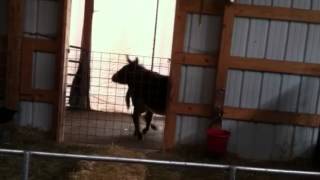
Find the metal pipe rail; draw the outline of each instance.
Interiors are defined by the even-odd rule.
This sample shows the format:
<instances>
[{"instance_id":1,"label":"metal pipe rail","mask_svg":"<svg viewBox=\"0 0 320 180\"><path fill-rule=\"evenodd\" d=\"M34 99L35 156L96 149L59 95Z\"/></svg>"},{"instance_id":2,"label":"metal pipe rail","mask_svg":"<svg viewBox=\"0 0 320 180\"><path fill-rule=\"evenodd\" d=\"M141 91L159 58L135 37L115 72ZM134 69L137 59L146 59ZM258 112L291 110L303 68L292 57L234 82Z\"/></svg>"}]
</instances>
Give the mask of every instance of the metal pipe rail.
<instances>
[{"instance_id":1,"label":"metal pipe rail","mask_svg":"<svg viewBox=\"0 0 320 180\"><path fill-rule=\"evenodd\" d=\"M56 153L45 152L35 151L29 151L9 149L0 149L0 154L5 154L24 155L23 164L23 169L22 180L28 180L29 168L30 161L32 156L35 156L51 158L65 158L82 160L110 162L127 163L144 164L155 165L183 167L209 168L216 169L222 169L230 171L230 180L235 180L237 172L239 171L258 172L274 174L301 175L306 176L316 176L320 177L320 172L312 171L307 171L289 170L281 169L261 168L242 166L231 165L215 164L203 163L183 162L175 161L155 160L149 159L127 158L120 157L102 156L86 155L78 154Z\"/></svg>"}]
</instances>

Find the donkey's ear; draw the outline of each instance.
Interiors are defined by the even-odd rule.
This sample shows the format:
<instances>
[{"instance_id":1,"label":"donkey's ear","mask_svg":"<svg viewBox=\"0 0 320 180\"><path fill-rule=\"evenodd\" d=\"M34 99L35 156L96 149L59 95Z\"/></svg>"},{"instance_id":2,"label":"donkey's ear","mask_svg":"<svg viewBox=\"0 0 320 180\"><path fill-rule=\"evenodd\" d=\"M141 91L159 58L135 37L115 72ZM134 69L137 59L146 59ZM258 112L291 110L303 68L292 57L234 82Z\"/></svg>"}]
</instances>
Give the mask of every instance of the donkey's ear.
<instances>
[{"instance_id":1,"label":"donkey's ear","mask_svg":"<svg viewBox=\"0 0 320 180\"><path fill-rule=\"evenodd\" d=\"M139 60L137 56L134 61L135 64L139 64Z\"/></svg>"},{"instance_id":2,"label":"donkey's ear","mask_svg":"<svg viewBox=\"0 0 320 180\"><path fill-rule=\"evenodd\" d=\"M128 53L126 56L127 61L129 64L133 62L130 60Z\"/></svg>"}]
</instances>

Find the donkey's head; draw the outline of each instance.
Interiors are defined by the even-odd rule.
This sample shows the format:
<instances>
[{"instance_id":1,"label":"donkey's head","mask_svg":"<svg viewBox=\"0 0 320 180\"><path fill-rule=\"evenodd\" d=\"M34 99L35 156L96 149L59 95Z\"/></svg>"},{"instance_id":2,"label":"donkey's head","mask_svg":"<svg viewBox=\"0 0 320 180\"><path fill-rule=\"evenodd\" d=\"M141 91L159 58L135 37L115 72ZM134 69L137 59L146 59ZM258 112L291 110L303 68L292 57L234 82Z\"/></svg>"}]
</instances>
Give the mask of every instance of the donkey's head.
<instances>
[{"instance_id":1,"label":"donkey's head","mask_svg":"<svg viewBox=\"0 0 320 180\"><path fill-rule=\"evenodd\" d=\"M128 64L124 66L112 76L112 81L117 83L124 84L129 84L131 80L132 80L134 75L140 70L138 69L144 68L138 64L138 58L134 58L136 59L133 61L130 60L128 56L127 55L127 60Z\"/></svg>"}]
</instances>

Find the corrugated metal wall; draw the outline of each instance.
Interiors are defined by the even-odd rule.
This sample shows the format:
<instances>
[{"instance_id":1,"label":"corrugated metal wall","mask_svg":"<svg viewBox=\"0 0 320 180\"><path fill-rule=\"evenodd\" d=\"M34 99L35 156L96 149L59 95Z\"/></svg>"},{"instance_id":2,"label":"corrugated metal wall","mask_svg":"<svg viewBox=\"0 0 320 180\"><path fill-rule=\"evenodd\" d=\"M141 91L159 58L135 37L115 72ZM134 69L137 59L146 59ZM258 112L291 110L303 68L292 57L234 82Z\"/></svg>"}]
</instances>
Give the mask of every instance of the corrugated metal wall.
<instances>
[{"instance_id":1,"label":"corrugated metal wall","mask_svg":"<svg viewBox=\"0 0 320 180\"><path fill-rule=\"evenodd\" d=\"M24 32L25 37L48 39L53 39L57 37L58 27L59 12L58 11L59 5L59 1L45 0L25 0ZM55 87L56 77L56 54L44 52L36 51L33 52L32 71L32 88L36 89L45 90L51 90ZM25 126L29 126L39 128L45 130L50 130L52 123L53 109L53 105L48 103L38 102L25 101L21 101L20 104L19 117L17 121L21 125Z\"/></svg>"},{"instance_id":2,"label":"corrugated metal wall","mask_svg":"<svg viewBox=\"0 0 320 180\"><path fill-rule=\"evenodd\" d=\"M231 54L233 56L270 59L284 61L291 61L309 63L320 63L320 55L318 52L320 49L320 25L297 22L291 22L261 19L247 18L236 18L235 21L232 41ZM305 113L315 114L319 114L319 77L313 77L283 74L233 70L229 70L228 77L225 105L235 107ZM277 160L300 156L309 156L316 141L319 129L294 126L250 123L225 120L223 124L224 128L231 130L232 134L229 150L240 155L248 158ZM289 7L305 9L318 9L318 1L313 2L302 0L287 0L277 1L266 0L262 1L239 1L242 3L280 7Z\"/></svg>"},{"instance_id":3,"label":"corrugated metal wall","mask_svg":"<svg viewBox=\"0 0 320 180\"><path fill-rule=\"evenodd\" d=\"M247 71L229 70L227 83L225 105L235 107L315 114L320 114L319 96L320 86L320 79L316 77ZM283 61L291 61L309 63L320 63L320 25L297 22L293 22L248 18L236 18L235 20L232 40L231 55L236 56L254 58L262 58ZM247 158L280 160L300 156L309 156L317 139L318 129L286 125L277 125L241 122L232 120L224 120L222 126L232 132L229 147L229 151ZM221 27L219 18L205 16L200 27L197 15L188 15L185 48L186 52L210 52L218 47L219 41L218 33ZM211 99L206 98L207 94L211 98L210 90L202 88L211 88L211 86L204 87L200 84L212 83L214 76L204 75L208 70L204 68L187 66L182 68L179 100L183 102L202 103L210 103ZM203 142L205 138L204 134L209 120L194 117L178 116L177 121L177 127L176 140L178 144ZM268 6L320 10L320 0L239 0L238 2L244 4L264 5Z\"/></svg>"},{"instance_id":4,"label":"corrugated metal wall","mask_svg":"<svg viewBox=\"0 0 320 180\"><path fill-rule=\"evenodd\" d=\"M222 17L203 15L200 20L198 14L188 14L187 18L184 51L190 53L201 53L212 54L217 53L219 49ZM187 66L182 66L181 75L179 95L179 101L185 103L210 104L213 102L213 94L215 69L201 66ZM176 127L176 140L177 144L203 143L205 139L205 130L208 126L211 119L188 116L178 116Z\"/></svg>"}]
</instances>

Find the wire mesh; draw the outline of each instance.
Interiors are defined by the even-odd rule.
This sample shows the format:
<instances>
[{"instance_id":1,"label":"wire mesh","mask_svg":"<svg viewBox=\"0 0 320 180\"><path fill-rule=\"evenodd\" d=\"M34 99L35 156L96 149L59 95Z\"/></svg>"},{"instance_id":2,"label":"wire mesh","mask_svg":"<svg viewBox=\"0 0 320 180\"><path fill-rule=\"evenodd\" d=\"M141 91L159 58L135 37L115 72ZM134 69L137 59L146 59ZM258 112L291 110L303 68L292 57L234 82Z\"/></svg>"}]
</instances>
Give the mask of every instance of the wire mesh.
<instances>
[{"instance_id":1,"label":"wire mesh","mask_svg":"<svg viewBox=\"0 0 320 180\"><path fill-rule=\"evenodd\" d=\"M66 109L64 117L64 135L66 141L72 141L90 143L131 142L133 137L134 129L134 125L131 116L133 112L132 98L130 102L130 108L126 107L125 97L129 86L113 82L111 78L119 69L128 64L126 54L120 54L101 52L91 52L85 56L82 54L87 53L77 48L70 48L68 55L67 63L66 92L65 98ZM160 115L154 115L152 122L159 129L155 131L150 130L145 137L145 143L159 146L162 140L164 125L164 116ZM71 89L79 86L83 86L85 73L90 74L89 79L89 90L88 97L90 104L90 108L82 107L78 108L74 108L71 102L73 96L79 96L77 102L81 102L85 101L85 95ZM161 58L155 57L153 60L153 71L163 75L169 75L169 70L170 62L168 58ZM151 69L152 57L130 55L131 59L138 58L139 64L149 70ZM90 56L90 69L84 70L85 66L79 68L81 58ZM140 116L140 124L143 129L145 123ZM153 89L155 92L157 89Z\"/></svg>"}]
</instances>

